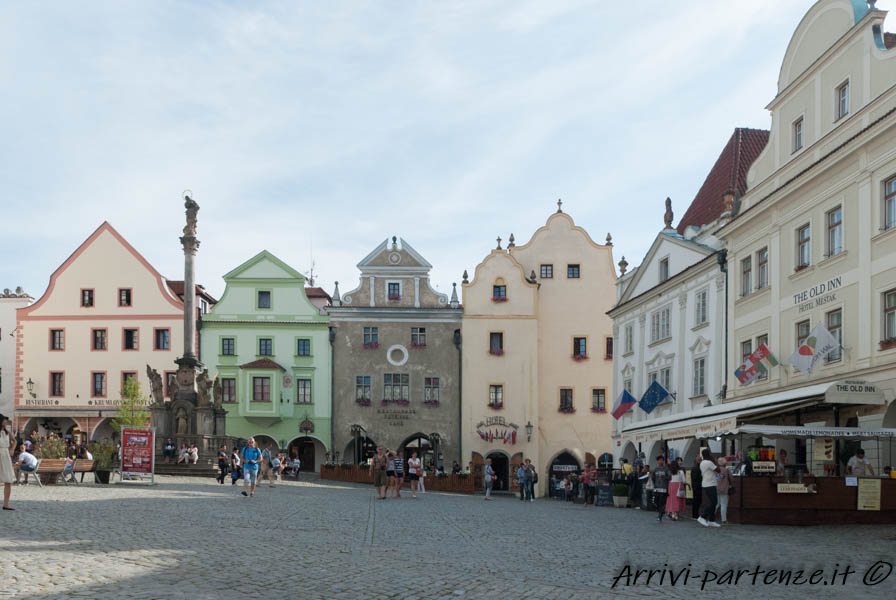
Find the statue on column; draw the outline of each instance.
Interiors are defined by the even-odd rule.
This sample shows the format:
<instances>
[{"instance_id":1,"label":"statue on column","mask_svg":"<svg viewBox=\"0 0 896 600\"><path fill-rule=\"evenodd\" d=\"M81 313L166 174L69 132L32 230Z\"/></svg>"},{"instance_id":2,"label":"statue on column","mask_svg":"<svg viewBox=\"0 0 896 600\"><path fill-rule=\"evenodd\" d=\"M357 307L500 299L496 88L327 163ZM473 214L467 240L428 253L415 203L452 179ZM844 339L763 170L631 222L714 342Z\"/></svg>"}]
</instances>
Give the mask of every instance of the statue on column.
<instances>
[{"instance_id":1,"label":"statue on column","mask_svg":"<svg viewBox=\"0 0 896 600\"><path fill-rule=\"evenodd\" d=\"M208 370L204 369L196 378L198 397L198 405L203 407L211 405L210 393L212 384L208 374Z\"/></svg>"},{"instance_id":2,"label":"statue on column","mask_svg":"<svg viewBox=\"0 0 896 600\"><path fill-rule=\"evenodd\" d=\"M184 435L188 434L188 419L187 414L184 408L180 407L177 412L175 420L176 424L176 429L177 435Z\"/></svg>"},{"instance_id":3,"label":"statue on column","mask_svg":"<svg viewBox=\"0 0 896 600\"><path fill-rule=\"evenodd\" d=\"M220 376L217 373L213 381L213 388L214 406L219 409L222 408L222 385Z\"/></svg>"},{"instance_id":4,"label":"statue on column","mask_svg":"<svg viewBox=\"0 0 896 600\"><path fill-rule=\"evenodd\" d=\"M153 369L148 365L146 365L147 376L150 383L151 392L151 396L155 405L161 405L164 401L164 389L161 375L159 374L157 370Z\"/></svg>"}]
</instances>

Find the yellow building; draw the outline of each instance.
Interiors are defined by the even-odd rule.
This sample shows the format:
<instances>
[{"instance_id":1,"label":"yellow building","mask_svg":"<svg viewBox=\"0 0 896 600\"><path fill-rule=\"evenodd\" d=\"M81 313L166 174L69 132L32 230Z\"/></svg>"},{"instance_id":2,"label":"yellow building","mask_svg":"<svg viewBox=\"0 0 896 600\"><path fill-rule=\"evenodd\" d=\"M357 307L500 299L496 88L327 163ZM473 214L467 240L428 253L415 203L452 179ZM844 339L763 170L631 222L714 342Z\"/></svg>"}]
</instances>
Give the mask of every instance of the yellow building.
<instances>
[{"instance_id":1,"label":"yellow building","mask_svg":"<svg viewBox=\"0 0 896 600\"><path fill-rule=\"evenodd\" d=\"M514 246L512 234L507 249L495 248L476 268L472 280L463 283L462 456L469 457L478 486L482 483L482 463L491 457L498 479L495 490L516 490L516 467L528 457L538 468L540 493L545 494L551 474L575 472L602 454L611 452L610 393L612 386L612 320L605 314L613 305L616 276L612 261L612 244L598 245L559 208L525 245Z\"/></svg>"}]
</instances>

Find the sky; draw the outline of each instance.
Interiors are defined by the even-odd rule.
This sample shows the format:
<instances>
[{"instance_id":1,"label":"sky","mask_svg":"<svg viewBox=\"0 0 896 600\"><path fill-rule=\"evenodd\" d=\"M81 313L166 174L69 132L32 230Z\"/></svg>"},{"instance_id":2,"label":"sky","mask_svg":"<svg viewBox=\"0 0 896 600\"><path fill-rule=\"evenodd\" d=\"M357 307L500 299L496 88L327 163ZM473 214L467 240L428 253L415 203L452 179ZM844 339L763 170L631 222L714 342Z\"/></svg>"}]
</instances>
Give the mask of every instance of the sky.
<instances>
[{"instance_id":1,"label":"sky","mask_svg":"<svg viewBox=\"0 0 896 600\"><path fill-rule=\"evenodd\" d=\"M0 288L22 286L35 298L44 293L51 273L106 219L167 278L182 279L183 190L189 189L200 206L198 280L215 296L223 291L222 275L265 248L303 273L314 265L315 283L331 292L337 279L343 293L358 285L357 263L386 237L401 236L433 264L432 283L446 294L495 247L497 236L524 244L564 199L563 209L600 244L612 233L615 256L637 266L663 224L664 200L669 195L678 221L736 126L766 128L784 50L811 0L711 0L436 2L116 2L0 4L0 257ZM896 0L880 0L877 8L896 9Z\"/></svg>"}]
</instances>

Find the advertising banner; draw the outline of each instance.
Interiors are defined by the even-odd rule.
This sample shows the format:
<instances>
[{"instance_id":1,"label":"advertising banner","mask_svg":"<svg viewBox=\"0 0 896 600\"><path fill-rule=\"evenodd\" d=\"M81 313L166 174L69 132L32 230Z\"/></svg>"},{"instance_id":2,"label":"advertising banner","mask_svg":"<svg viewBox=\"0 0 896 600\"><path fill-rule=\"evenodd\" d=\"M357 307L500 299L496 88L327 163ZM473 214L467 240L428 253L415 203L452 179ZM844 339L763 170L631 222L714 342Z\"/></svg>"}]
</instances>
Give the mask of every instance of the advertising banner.
<instances>
[{"instance_id":1,"label":"advertising banner","mask_svg":"<svg viewBox=\"0 0 896 600\"><path fill-rule=\"evenodd\" d=\"M143 428L121 427L121 480L137 478L142 480L147 477L152 481L154 477L154 428Z\"/></svg>"}]
</instances>

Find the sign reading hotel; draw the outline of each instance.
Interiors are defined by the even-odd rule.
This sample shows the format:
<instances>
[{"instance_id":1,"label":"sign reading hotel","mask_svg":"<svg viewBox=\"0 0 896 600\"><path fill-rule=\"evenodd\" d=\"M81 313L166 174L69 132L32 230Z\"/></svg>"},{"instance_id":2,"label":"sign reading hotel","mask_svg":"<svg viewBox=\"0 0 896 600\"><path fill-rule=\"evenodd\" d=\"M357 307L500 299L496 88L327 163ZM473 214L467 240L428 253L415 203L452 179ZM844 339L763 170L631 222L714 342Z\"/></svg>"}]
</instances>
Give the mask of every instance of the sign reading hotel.
<instances>
[{"instance_id":1,"label":"sign reading hotel","mask_svg":"<svg viewBox=\"0 0 896 600\"><path fill-rule=\"evenodd\" d=\"M476 427L476 432L482 440L491 443L499 443L515 445L517 440L517 435L519 427L517 424L506 422L504 417L500 416L494 417L487 417L484 421L480 421Z\"/></svg>"},{"instance_id":2,"label":"sign reading hotel","mask_svg":"<svg viewBox=\"0 0 896 600\"><path fill-rule=\"evenodd\" d=\"M839 289L842 285L842 275L801 291L793 295L793 305L798 306L800 313L808 311L834 301L837 299L835 290Z\"/></svg>"},{"instance_id":3,"label":"sign reading hotel","mask_svg":"<svg viewBox=\"0 0 896 600\"><path fill-rule=\"evenodd\" d=\"M121 427L121 476L154 477L154 428L139 428Z\"/></svg>"}]
</instances>

